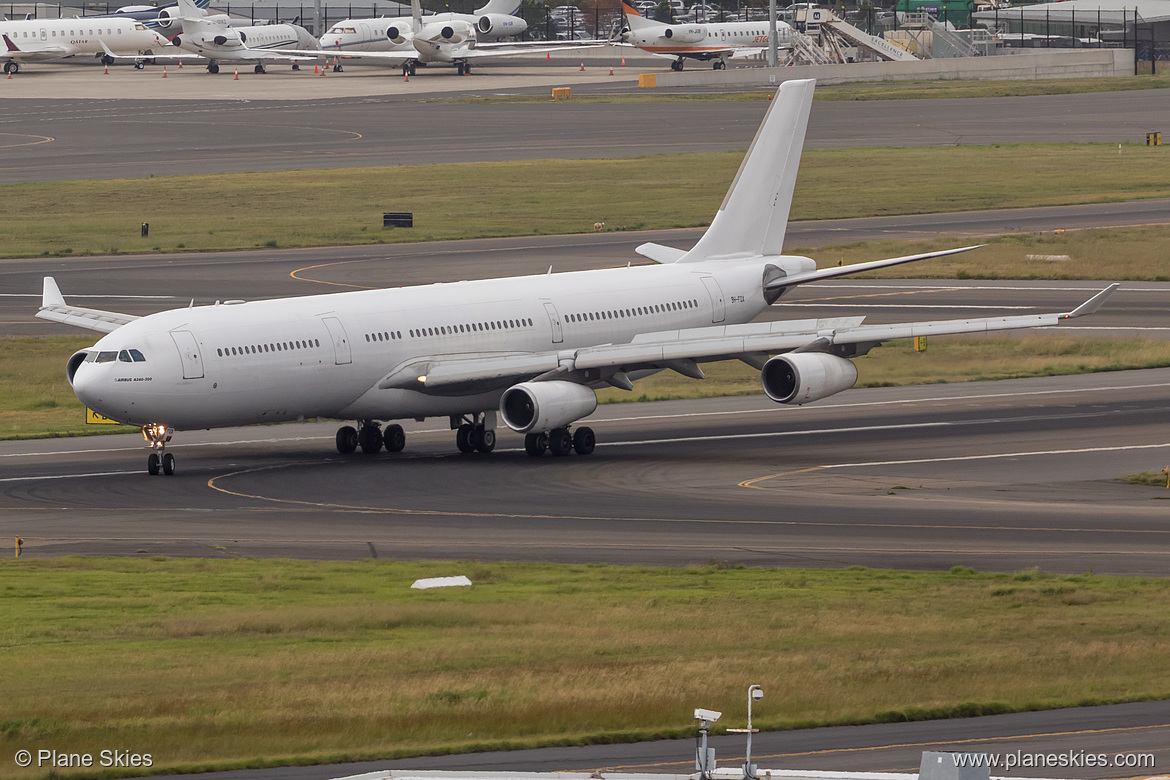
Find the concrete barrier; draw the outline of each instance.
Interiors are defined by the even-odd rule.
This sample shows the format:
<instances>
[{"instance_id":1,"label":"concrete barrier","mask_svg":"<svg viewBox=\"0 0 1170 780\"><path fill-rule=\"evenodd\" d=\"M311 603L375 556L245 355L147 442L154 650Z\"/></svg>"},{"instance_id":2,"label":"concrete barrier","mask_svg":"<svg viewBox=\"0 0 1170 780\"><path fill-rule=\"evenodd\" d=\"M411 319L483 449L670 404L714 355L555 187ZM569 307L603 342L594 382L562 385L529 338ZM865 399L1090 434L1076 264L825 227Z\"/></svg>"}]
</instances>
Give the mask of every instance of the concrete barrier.
<instances>
[{"instance_id":1,"label":"concrete barrier","mask_svg":"<svg viewBox=\"0 0 1170 780\"><path fill-rule=\"evenodd\" d=\"M662 71L656 73L656 87L673 88L691 86L758 86L775 84L794 79L814 78L822 85L862 82L941 80L1015 80L1057 78L1085 78L1132 75L1134 71L1134 52L1130 49L1081 49L1019 53L995 56L937 59L908 62L882 62L797 66L774 68L740 68L721 70Z\"/></svg>"}]
</instances>

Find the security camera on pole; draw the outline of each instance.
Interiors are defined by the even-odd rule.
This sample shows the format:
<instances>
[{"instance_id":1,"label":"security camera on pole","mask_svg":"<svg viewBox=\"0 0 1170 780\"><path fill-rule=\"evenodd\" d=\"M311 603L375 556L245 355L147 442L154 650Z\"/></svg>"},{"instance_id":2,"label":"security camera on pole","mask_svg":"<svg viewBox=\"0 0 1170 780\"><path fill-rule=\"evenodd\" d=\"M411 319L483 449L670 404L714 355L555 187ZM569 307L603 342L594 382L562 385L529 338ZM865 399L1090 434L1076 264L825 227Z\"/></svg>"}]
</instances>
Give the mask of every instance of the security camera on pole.
<instances>
[{"instance_id":1,"label":"security camera on pole","mask_svg":"<svg viewBox=\"0 0 1170 780\"><path fill-rule=\"evenodd\" d=\"M743 777L747 780L757 780L757 767L751 763L752 735L760 730L752 728L752 702L763 699L763 691L761 686L753 684L748 689L747 729L727 729L728 733L747 733L747 742L745 760L743 767Z\"/></svg>"},{"instance_id":2,"label":"security camera on pole","mask_svg":"<svg viewBox=\"0 0 1170 780\"><path fill-rule=\"evenodd\" d=\"M699 730L700 742L696 754L696 770L700 776L701 780L711 780L715 767L715 749L708 749L708 735L710 726L720 718L722 712L697 708L694 711L694 718L700 722Z\"/></svg>"}]
</instances>

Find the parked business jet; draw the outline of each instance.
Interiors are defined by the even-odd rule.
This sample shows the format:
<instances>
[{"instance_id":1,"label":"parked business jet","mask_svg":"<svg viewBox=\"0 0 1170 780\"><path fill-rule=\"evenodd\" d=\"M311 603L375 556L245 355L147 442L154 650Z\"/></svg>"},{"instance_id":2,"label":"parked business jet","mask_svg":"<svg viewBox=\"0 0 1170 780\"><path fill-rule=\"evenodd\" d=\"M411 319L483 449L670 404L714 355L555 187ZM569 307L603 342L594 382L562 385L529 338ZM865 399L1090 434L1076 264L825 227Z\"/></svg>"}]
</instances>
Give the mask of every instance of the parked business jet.
<instances>
[{"instance_id":1,"label":"parked business jet","mask_svg":"<svg viewBox=\"0 0 1170 780\"><path fill-rule=\"evenodd\" d=\"M141 317L69 306L52 277L46 277L39 317L108 333L93 346L72 355L66 373L79 400L113 420L140 426L150 446L148 473L174 473L175 459L164 447L176 429L209 428L317 417L357 420L336 431L339 452L402 451L406 438L396 419L449 416L459 450L489 452L496 446L496 416L524 437L529 455L591 454L596 440L590 427L571 427L596 409L595 389L609 385L631 390L636 379L666 369L701 379L700 362L737 358L761 369L762 390L778 404L805 404L851 388L858 374L851 359L890 339L1046 326L1096 311L1116 284L1067 313L865 326L862 317L749 323L795 285L974 249L968 247L818 270L813 259L781 253L814 86L809 79L782 84L712 224L689 251L647 242L636 251L659 264L380 290L360 291L175 309Z\"/></svg>"},{"instance_id":2,"label":"parked business jet","mask_svg":"<svg viewBox=\"0 0 1170 780\"><path fill-rule=\"evenodd\" d=\"M419 0L412 0L412 16L369 20L348 20L333 27L319 42L325 55L335 58L334 71L343 71L340 59L361 59L401 66L405 75L414 75L418 65L441 64L454 65L459 75L471 75L473 61L603 45L603 41L549 42L514 42L484 41L522 32L526 27L524 20L506 14L518 7L514 0L492 0L473 15L450 13L422 16ZM291 55L307 53L288 51Z\"/></svg>"},{"instance_id":3,"label":"parked business jet","mask_svg":"<svg viewBox=\"0 0 1170 780\"><path fill-rule=\"evenodd\" d=\"M97 58L105 58L107 49L125 56L147 56L165 46L167 40L137 20L111 17L74 17L70 18L0 21L0 32L4 45L0 55L5 73L16 74L24 62L55 60L87 55Z\"/></svg>"},{"instance_id":4,"label":"parked business jet","mask_svg":"<svg viewBox=\"0 0 1170 780\"><path fill-rule=\"evenodd\" d=\"M298 62L315 60L319 47L317 40L302 27L290 24L273 24L253 26L233 26L227 14L204 15L192 0L178 0L179 18L181 32L170 39L173 45L207 59L207 70L213 74L219 72L221 62L253 63L255 73L264 73L266 62L282 61L292 63L294 69L299 67ZM281 53L283 49L306 50L304 56Z\"/></svg>"},{"instance_id":5,"label":"parked business jet","mask_svg":"<svg viewBox=\"0 0 1170 780\"><path fill-rule=\"evenodd\" d=\"M725 69L728 59L758 55L767 51L769 43L768 23L764 21L742 22L718 22L683 24L667 24L646 19L635 9L623 2L622 6L628 28L620 35L623 42L654 54L677 58L671 64L671 70L681 71L686 57L711 62L714 69ZM777 22L778 46L787 46L792 27L783 22Z\"/></svg>"}]
</instances>

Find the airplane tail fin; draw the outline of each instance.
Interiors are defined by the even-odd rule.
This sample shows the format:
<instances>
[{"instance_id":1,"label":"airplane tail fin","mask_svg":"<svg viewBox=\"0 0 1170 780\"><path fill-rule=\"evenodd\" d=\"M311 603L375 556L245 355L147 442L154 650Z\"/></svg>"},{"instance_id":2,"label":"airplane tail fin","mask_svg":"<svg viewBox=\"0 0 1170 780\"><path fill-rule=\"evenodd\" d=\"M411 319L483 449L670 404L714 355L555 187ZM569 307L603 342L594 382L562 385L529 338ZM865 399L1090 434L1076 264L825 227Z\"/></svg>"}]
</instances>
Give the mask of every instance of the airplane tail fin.
<instances>
[{"instance_id":1,"label":"airplane tail fin","mask_svg":"<svg viewBox=\"0 0 1170 780\"><path fill-rule=\"evenodd\" d=\"M422 13L420 0L411 0L412 19L414 24L414 28L416 32L421 29L422 23L421 21L422 17Z\"/></svg>"},{"instance_id":2,"label":"airplane tail fin","mask_svg":"<svg viewBox=\"0 0 1170 780\"><path fill-rule=\"evenodd\" d=\"M199 6L195 0L177 0L178 14L180 18L193 19L199 19L203 17L203 13L199 10L201 6Z\"/></svg>"},{"instance_id":3,"label":"airplane tail fin","mask_svg":"<svg viewBox=\"0 0 1170 780\"><path fill-rule=\"evenodd\" d=\"M622 8L626 21L628 27L632 30L658 26L658 24L647 19L635 9L623 1Z\"/></svg>"},{"instance_id":4,"label":"airplane tail fin","mask_svg":"<svg viewBox=\"0 0 1170 780\"><path fill-rule=\"evenodd\" d=\"M815 84L815 79L786 81L780 86L721 206L710 226L691 250L677 262L685 262L781 255Z\"/></svg>"},{"instance_id":5,"label":"airplane tail fin","mask_svg":"<svg viewBox=\"0 0 1170 780\"><path fill-rule=\"evenodd\" d=\"M485 14L516 15L521 5L521 0L490 0L482 7L474 10L474 14L477 16Z\"/></svg>"}]
</instances>

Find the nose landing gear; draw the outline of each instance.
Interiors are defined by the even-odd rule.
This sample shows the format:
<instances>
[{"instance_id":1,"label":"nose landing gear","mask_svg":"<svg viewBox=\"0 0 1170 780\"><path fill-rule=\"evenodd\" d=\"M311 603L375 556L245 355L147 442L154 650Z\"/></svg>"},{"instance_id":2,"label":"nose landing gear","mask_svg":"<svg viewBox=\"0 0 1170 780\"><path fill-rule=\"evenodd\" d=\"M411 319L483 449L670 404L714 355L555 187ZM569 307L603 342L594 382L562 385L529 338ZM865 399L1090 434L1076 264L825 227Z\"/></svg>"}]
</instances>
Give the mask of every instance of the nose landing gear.
<instances>
[{"instance_id":1,"label":"nose landing gear","mask_svg":"<svg viewBox=\"0 0 1170 780\"><path fill-rule=\"evenodd\" d=\"M148 456L147 469L149 475L156 476L160 473L169 476L174 474L176 466L176 461L173 454L165 452L165 445L172 439L173 429L164 425L155 423L143 426L142 432L148 447L152 450Z\"/></svg>"}]
</instances>

